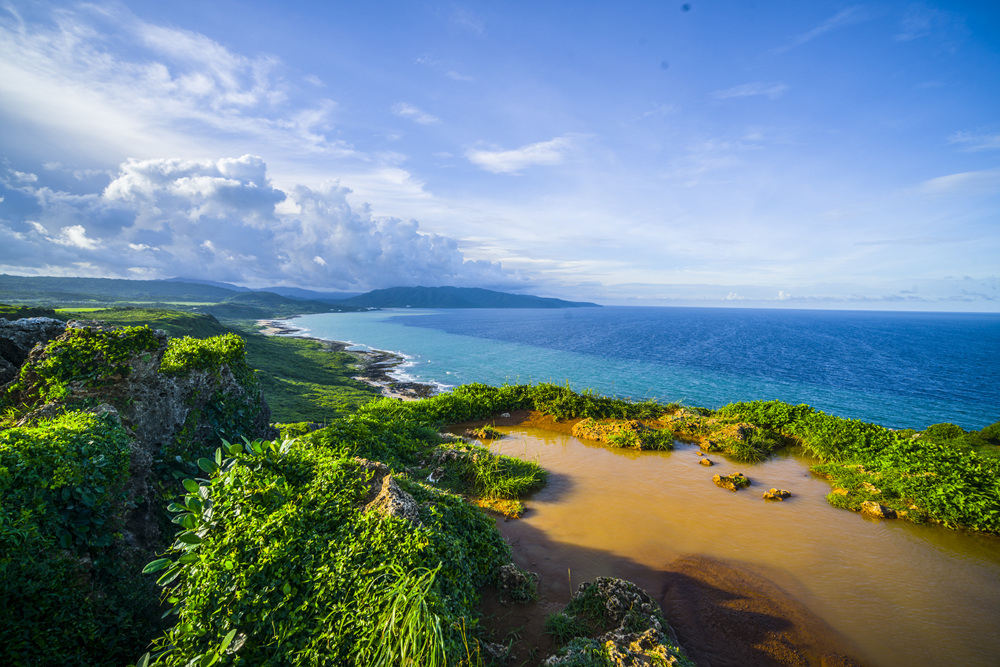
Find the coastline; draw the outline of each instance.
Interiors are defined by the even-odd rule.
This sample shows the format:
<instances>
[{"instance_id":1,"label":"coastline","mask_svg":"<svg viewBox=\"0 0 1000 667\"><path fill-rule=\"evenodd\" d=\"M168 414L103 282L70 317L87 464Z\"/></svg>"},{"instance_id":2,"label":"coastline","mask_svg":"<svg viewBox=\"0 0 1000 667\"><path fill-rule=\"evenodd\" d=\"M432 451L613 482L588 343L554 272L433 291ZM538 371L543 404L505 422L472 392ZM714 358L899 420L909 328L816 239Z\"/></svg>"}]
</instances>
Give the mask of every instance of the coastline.
<instances>
[{"instance_id":1,"label":"coastline","mask_svg":"<svg viewBox=\"0 0 1000 667\"><path fill-rule=\"evenodd\" d=\"M395 353L379 350L349 350L350 343L319 338L300 334L305 330L292 326L282 319L263 319L256 321L262 335L301 339L319 342L330 352L344 352L351 355L357 360L358 374L352 378L379 389L384 397L408 401L417 400L435 395L438 389L436 386L402 379L396 376L397 368L405 362L405 358Z\"/></svg>"}]
</instances>

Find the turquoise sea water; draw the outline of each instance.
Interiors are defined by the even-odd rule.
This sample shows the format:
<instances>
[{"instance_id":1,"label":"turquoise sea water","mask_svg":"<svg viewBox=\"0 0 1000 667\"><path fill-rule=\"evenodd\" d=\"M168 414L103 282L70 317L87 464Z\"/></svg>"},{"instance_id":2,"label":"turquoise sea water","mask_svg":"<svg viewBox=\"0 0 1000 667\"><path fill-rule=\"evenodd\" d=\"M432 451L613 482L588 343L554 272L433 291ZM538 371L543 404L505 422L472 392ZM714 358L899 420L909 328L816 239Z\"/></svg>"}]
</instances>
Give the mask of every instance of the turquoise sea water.
<instances>
[{"instance_id":1,"label":"turquoise sea water","mask_svg":"<svg viewBox=\"0 0 1000 667\"><path fill-rule=\"evenodd\" d=\"M413 379L448 387L470 382L501 383L554 382L613 396L714 407L741 400L778 399L791 403L806 403L830 413L894 427L923 428L933 423L952 422L972 430L1000 420L1000 315L980 314L609 307L553 310L488 309L478 310L400 310L308 315L291 321L310 335L403 354L409 362L401 371Z\"/></svg>"}]
</instances>

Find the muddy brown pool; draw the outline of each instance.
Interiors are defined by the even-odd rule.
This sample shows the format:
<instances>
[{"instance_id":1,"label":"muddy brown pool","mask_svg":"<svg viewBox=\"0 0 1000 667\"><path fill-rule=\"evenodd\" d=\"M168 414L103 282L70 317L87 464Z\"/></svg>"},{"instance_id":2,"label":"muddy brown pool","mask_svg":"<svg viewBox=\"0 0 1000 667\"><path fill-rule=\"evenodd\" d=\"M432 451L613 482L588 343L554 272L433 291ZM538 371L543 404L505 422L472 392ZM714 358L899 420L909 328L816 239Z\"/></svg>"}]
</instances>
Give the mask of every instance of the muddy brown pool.
<instances>
[{"instance_id":1,"label":"muddy brown pool","mask_svg":"<svg viewBox=\"0 0 1000 667\"><path fill-rule=\"evenodd\" d=\"M737 464L713 454L714 467L700 466L697 446L681 445L673 452L639 452L611 449L551 431L517 426L501 428L508 436L489 445L493 451L537 461L552 474L546 487L527 500L525 518L500 525L522 565L540 572L550 598L567 597L572 586L601 575L630 577L649 591L672 566L697 557L738 565L765 577L829 625L844 653L875 666L944 665L1000 665L1000 542L998 538L897 521L875 520L829 506L825 498L830 484L808 473L809 460L790 453L760 464ZM717 487L711 481L712 475L738 471L748 474L754 485L735 494ZM788 489L794 496L784 502L764 501L760 495L771 486Z\"/></svg>"}]
</instances>

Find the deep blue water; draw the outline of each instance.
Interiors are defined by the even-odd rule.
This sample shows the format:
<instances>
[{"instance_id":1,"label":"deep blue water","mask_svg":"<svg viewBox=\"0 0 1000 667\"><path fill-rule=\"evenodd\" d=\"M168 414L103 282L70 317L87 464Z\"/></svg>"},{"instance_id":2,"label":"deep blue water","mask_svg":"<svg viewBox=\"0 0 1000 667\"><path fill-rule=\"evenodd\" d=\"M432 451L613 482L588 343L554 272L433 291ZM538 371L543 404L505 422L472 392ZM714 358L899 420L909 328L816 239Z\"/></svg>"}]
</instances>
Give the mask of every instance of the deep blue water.
<instances>
[{"instance_id":1,"label":"deep blue water","mask_svg":"<svg viewBox=\"0 0 1000 667\"><path fill-rule=\"evenodd\" d=\"M1000 315L980 314L732 309L607 307L551 310L414 310L304 316L297 321L314 335L402 352L413 360L409 375L446 386L468 382L553 381L605 394L716 407L736 400L773 399L806 403L835 414L898 427L922 427L947 420L967 428L979 428L1000 419Z\"/></svg>"}]
</instances>

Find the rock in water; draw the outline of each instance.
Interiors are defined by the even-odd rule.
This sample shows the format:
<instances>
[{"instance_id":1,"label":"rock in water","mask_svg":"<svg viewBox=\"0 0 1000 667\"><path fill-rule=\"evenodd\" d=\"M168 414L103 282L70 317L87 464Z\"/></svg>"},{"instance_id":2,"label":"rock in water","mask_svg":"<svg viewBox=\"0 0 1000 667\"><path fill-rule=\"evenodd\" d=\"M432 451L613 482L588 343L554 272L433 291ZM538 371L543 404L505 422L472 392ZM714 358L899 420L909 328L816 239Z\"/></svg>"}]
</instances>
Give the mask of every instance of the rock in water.
<instances>
[{"instance_id":1,"label":"rock in water","mask_svg":"<svg viewBox=\"0 0 1000 667\"><path fill-rule=\"evenodd\" d=\"M897 514L895 510L880 504L874 501L864 501L861 505L861 512L866 515L878 518L891 519L897 518Z\"/></svg>"},{"instance_id":2,"label":"rock in water","mask_svg":"<svg viewBox=\"0 0 1000 667\"><path fill-rule=\"evenodd\" d=\"M541 664L547 667L592 664L585 661L597 651L607 656L611 665L652 665L693 666L681 649L667 637L672 633L663 616L657 603L644 591L632 582L610 577L599 577L594 582L581 584L565 610L565 614L600 623L599 636L593 638L581 637L574 639L556 653L545 659Z\"/></svg>"},{"instance_id":3,"label":"rock in water","mask_svg":"<svg viewBox=\"0 0 1000 667\"><path fill-rule=\"evenodd\" d=\"M522 604L529 602L537 597L537 589L538 575L533 572L522 570L513 563L509 563L500 567L497 572L498 583L497 588L501 602L506 605L512 602Z\"/></svg>"},{"instance_id":4,"label":"rock in water","mask_svg":"<svg viewBox=\"0 0 1000 667\"><path fill-rule=\"evenodd\" d=\"M717 475L713 476L713 482L718 486L735 492L739 489L749 486L751 482L741 471L727 476Z\"/></svg>"},{"instance_id":5,"label":"rock in water","mask_svg":"<svg viewBox=\"0 0 1000 667\"><path fill-rule=\"evenodd\" d=\"M772 488L763 494L763 498L769 500L783 500L790 497L791 493L785 490L774 488Z\"/></svg>"}]
</instances>

